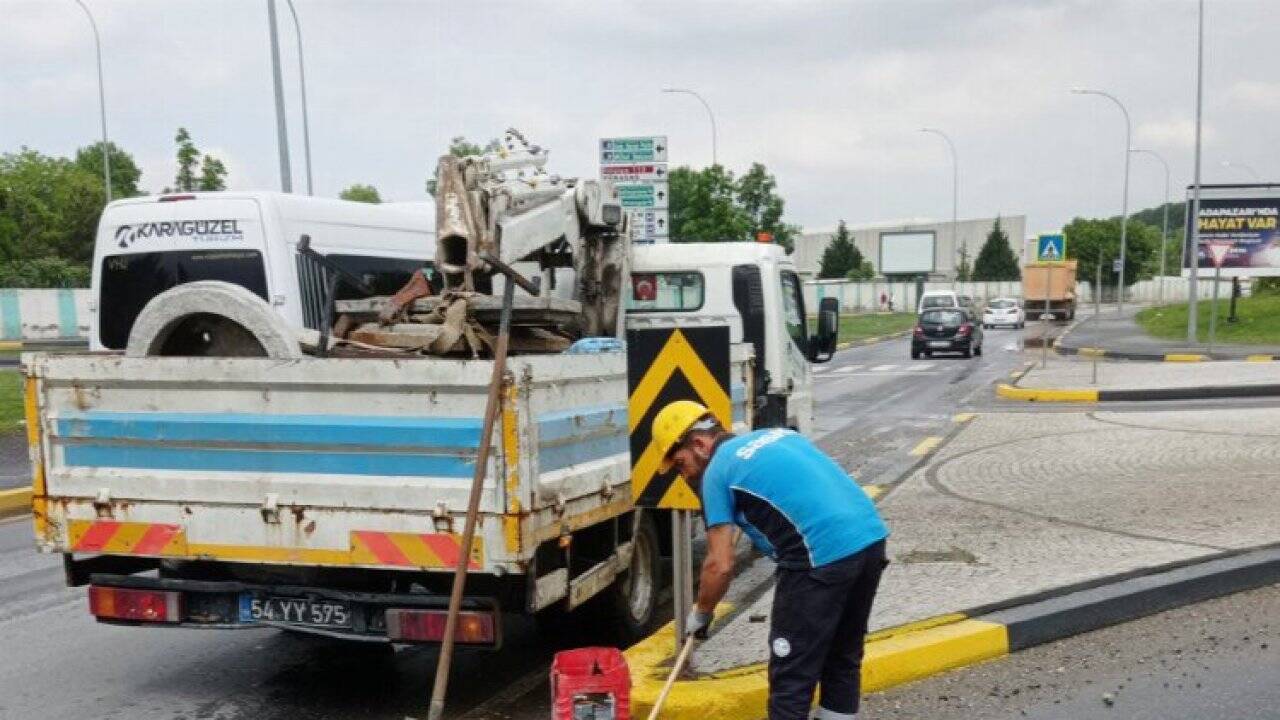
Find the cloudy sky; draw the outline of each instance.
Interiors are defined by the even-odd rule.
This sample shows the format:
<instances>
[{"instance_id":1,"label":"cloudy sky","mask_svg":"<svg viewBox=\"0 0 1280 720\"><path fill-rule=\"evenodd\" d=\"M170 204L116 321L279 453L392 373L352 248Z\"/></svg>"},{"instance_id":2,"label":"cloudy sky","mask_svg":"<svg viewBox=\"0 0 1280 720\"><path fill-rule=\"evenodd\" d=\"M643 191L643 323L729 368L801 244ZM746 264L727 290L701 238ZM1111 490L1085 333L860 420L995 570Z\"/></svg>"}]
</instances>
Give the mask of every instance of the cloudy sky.
<instances>
[{"instance_id":1,"label":"cloudy sky","mask_svg":"<svg viewBox=\"0 0 1280 720\"><path fill-rule=\"evenodd\" d=\"M922 125L943 128L959 147L961 217L1026 213L1029 234L1055 230L1075 215L1119 214L1125 127L1119 111L1103 98L1070 95L1074 85L1102 88L1123 99L1133 117L1134 145L1161 153L1172 167L1175 198L1191 179L1194 130L1196 5L1192 0L908 0L820 2L525 2L370 0L293 0L303 24L316 194L332 196L353 182L374 184L388 200L422 200L424 179L452 135L486 140L512 125L552 151L553 172L595 176L598 137L630 134L667 134L674 162L700 167L712 160L707 115L692 97L659 93L667 85L698 89L714 108L719 128L719 161L735 171L762 161L776 174L790 220L813 230L908 217L950 217L951 165L942 139L917 132ZM279 188L265 0L86 0L102 32L110 135L140 161L144 188L155 192L173 180L173 132L185 125L201 148L226 160L233 189ZM0 152L27 146L50 154L69 154L99 133L92 39L86 18L72 0L0 0ZM1204 172L1205 182L1252 182L1244 163L1269 180L1280 178L1280 3L1275 0L1207 0ZM305 188L294 28L281 0L282 37L295 188ZM1130 205L1141 209L1163 200L1163 172L1152 159L1135 156Z\"/></svg>"}]
</instances>

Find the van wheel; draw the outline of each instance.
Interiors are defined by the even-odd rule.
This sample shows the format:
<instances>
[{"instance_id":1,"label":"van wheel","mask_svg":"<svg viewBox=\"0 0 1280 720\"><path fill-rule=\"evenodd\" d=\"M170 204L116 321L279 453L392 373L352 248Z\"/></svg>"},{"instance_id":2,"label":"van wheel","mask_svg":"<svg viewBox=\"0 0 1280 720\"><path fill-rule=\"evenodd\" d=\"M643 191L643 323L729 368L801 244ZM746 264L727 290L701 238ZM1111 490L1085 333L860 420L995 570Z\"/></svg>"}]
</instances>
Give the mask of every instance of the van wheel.
<instances>
[{"instance_id":1,"label":"van wheel","mask_svg":"<svg viewBox=\"0 0 1280 720\"><path fill-rule=\"evenodd\" d=\"M630 569L619 577L606 593L612 622L624 643L629 645L647 636L654 624L662 575L661 570L661 547L652 518L644 514L633 538L633 549Z\"/></svg>"}]
</instances>

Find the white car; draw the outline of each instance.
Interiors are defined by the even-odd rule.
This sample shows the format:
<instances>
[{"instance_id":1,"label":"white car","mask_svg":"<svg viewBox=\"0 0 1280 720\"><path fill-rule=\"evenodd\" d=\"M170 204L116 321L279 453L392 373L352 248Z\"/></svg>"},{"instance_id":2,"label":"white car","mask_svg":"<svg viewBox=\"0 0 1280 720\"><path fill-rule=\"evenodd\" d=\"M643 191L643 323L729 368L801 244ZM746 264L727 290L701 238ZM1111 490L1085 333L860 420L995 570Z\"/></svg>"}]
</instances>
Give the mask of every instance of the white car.
<instances>
[{"instance_id":1,"label":"white car","mask_svg":"<svg viewBox=\"0 0 1280 720\"><path fill-rule=\"evenodd\" d=\"M1025 312L1016 299L1008 298L998 298L989 302L983 312L982 321L984 329L1002 325L1018 328L1023 328L1025 324Z\"/></svg>"}]
</instances>

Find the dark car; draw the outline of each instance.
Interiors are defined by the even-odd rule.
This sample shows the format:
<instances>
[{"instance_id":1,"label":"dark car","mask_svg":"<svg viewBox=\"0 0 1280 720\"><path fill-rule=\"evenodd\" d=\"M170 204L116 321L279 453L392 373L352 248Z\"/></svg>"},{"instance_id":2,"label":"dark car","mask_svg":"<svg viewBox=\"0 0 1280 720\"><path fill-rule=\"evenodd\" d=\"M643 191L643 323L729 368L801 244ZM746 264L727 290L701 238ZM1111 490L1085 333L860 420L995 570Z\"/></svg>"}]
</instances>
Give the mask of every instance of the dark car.
<instances>
[{"instance_id":1,"label":"dark car","mask_svg":"<svg viewBox=\"0 0 1280 720\"><path fill-rule=\"evenodd\" d=\"M919 316L917 324L913 331L911 353L912 359L919 359L921 355L930 356L936 352L959 352L965 357L982 354L983 336L981 324L974 322L972 314L968 310L955 308L942 308L923 311Z\"/></svg>"}]
</instances>

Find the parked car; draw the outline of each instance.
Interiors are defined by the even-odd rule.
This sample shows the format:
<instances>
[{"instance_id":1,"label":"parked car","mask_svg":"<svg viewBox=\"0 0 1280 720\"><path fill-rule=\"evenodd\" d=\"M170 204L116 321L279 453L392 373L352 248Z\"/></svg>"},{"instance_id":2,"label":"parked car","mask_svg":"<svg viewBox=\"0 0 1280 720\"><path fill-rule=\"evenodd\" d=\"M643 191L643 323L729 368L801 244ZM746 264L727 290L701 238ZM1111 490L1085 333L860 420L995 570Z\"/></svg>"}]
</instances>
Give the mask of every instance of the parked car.
<instances>
[{"instance_id":1,"label":"parked car","mask_svg":"<svg viewBox=\"0 0 1280 720\"><path fill-rule=\"evenodd\" d=\"M972 314L967 310L959 308L940 308L923 311L920 315L912 336L911 353L912 359L919 359L921 355L930 356L936 352L959 352L965 357L982 354L983 338L982 327L974 322Z\"/></svg>"},{"instance_id":2,"label":"parked car","mask_svg":"<svg viewBox=\"0 0 1280 720\"><path fill-rule=\"evenodd\" d=\"M918 304L917 313L920 314L930 309L947 308L966 308L961 296L952 291L930 291L922 294Z\"/></svg>"},{"instance_id":3,"label":"parked car","mask_svg":"<svg viewBox=\"0 0 1280 720\"><path fill-rule=\"evenodd\" d=\"M990 328L1003 325L1018 328L1023 328L1025 324L1025 312L1016 299L1010 298L998 298L989 302L983 312L982 323L984 328Z\"/></svg>"}]
</instances>

